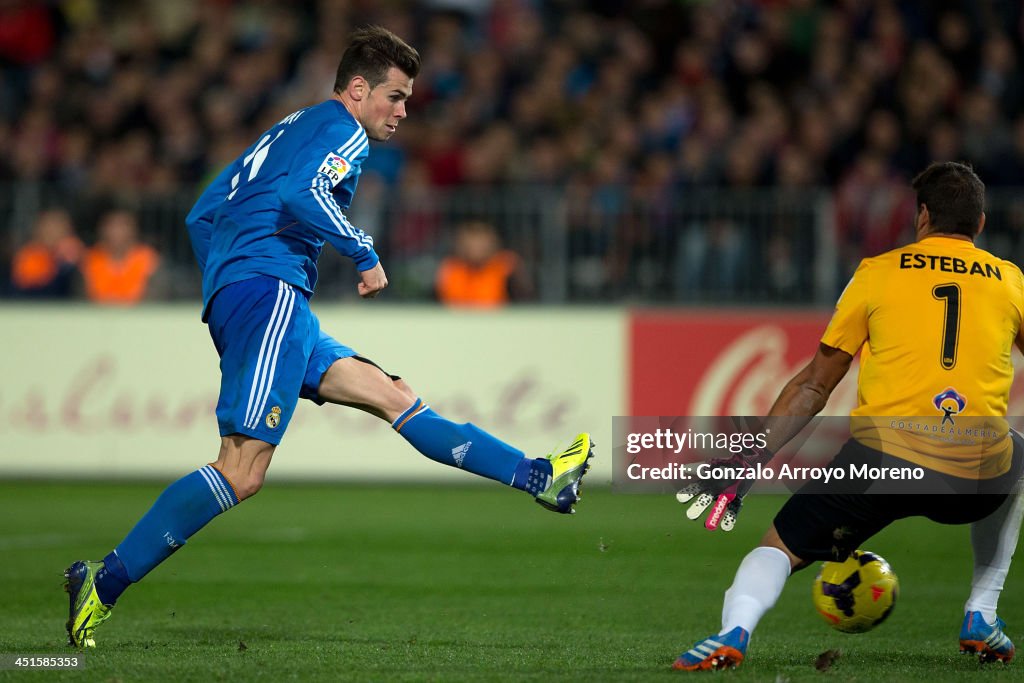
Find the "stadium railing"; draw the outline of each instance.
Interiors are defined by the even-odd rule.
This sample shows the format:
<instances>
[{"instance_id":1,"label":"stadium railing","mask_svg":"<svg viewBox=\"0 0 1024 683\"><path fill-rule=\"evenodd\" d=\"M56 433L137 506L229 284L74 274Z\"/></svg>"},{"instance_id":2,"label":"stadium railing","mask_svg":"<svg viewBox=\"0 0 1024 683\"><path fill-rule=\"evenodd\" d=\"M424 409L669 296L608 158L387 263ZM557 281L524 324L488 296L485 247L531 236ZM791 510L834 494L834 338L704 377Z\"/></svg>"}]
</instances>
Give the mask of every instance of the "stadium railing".
<instances>
[{"instance_id":1,"label":"stadium railing","mask_svg":"<svg viewBox=\"0 0 1024 683\"><path fill-rule=\"evenodd\" d=\"M410 302L431 300L436 267L450 250L453 231L464 220L483 220L495 225L506 246L520 255L536 301L543 303L710 304L789 304L826 306L832 304L862 253L856 253L856 240L844 242L837 235L834 193L827 189L774 189L738 190L695 188L654 190L628 186L570 187L525 185L388 190L367 182L349 213L351 221L373 235L391 281L388 300ZM138 212L144 239L159 248L172 275L169 296L175 299L196 297L199 283L183 221L195 197L193 192L123 198L71 192L50 183L21 182L0 184L0 223L4 228L0 248L4 263L29 234L36 212L55 205L70 209L83 239L91 242L97 217L107 206L127 204ZM984 246L1017 263L1024 255L1024 194L1000 188L989 191ZM319 296L325 299L354 297L352 264L326 248L320 264Z\"/></svg>"}]
</instances>

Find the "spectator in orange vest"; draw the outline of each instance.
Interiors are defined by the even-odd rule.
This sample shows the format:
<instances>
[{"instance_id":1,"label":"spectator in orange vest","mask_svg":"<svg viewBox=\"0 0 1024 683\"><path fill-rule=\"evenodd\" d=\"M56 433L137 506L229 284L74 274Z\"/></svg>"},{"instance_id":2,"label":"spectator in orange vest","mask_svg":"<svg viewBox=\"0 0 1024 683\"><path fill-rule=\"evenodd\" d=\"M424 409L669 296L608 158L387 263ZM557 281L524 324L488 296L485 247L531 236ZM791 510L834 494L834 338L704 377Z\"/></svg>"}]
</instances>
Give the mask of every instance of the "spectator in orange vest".
<instances>
[{"instance_id":1,"label":"spectator in orange vest","mask_svg":"<svg viewBox=\"0 0 1024 683\"><path fill-rule=\"evenodd\" d=\"M12 259L11 278L12 293L16 296L47 298L67 298L71 296L79 262L85 247L76 234L69 213L62 209L48 209L39 213L34 224L31 240L17 251Z\"/></svg>"},{"instance_id":2,"label":"spectator in orange vest","mask_svg":"<svg viewBox=\"0 0 1024 683\"><path fill-rule=\"evenodd\" d=\"M501 306L507 303L513 290L518 294L520 287L520 259L514 252L501 249L500 239L494 226L482 221L470 221L458 226L454 237L453 254L441 263L436 279L437 298L446 305L488 308Z\"/></svg>"},{"instance_id":3,"label":"spectator in orange vest","mask_svg":"<svg viewBox=\"0 0 1024 683\"><path fill-rule=\"evenodd\" d=\"M151 281L159 266L160 257L154 248L139 242L137 220L133 213L125 210L115 210L107 213L101 218L96 245L88 250L81 266L87 297L96 303L129 305L140 302L151 290Z\"/></svg>"}]
</instances>

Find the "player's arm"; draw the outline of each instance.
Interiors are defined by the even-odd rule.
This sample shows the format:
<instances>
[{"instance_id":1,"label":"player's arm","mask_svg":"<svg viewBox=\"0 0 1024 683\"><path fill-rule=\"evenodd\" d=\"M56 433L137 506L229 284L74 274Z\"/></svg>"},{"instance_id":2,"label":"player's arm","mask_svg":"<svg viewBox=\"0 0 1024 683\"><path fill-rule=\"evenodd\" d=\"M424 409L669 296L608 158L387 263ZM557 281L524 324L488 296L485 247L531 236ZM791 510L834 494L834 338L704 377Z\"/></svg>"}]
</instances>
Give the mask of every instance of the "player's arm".
<instances>
[{"instance_id":1,"label":"player's arm","mask_svg":"<svg viewBox=\"0 0 1024 683\"><path fill-rule=\"evenodd\" d=\"M770 430L767 437L767 449L774 453L779 451L783 446L806 426L808 422L824 408L832 392L849 371L853 358L850 353L821 342L814 358L785 385L772 407L765 421L765 426Z\"/></svg>"},{"instance_id":2,"label":"player's arm","mask_svg":"<svg viewBox=\"0 0 1024 683\"><path fill-rule=\"evenodd\" d=\"M755 449L720 460L713 460L712 464L741 469L770 461L775 453L806 426L813 416L823 409L831 393L849 370L853 356L845 351L821 343L815 357L785 385L760 429L768 435L765 449ZM734 527L745 496L753 485L753 480L722 479L696 482L677 492L677 500L682 503L691 503L687 511L687 518L698 519L710 506L715 505L704 524L710 531L719 527L728 532Z\"/></svg>"},{"instance_id":3,"label":"player's arm","mask_svg":"<svg viewBox=\"0 0 1024 683\"><path fill-rule=\"evenodd\" d=\"M360 273L368 273L377 269L379 277L362 276L364 286L382 288L386 283L382 268L378 269L379 258L373 247L373 239L363 231L350 223L331 191L352 171L351 161L340 156L330 147L315 145L310 152L297 155L284 182L278 188L279 197L286 210L297 220L331 245L342 254L352 259Z\"/></svg>"},{"instance_id":4,"label":"player's arm","mask_svg":"<svg viewBox=\"0 0 1024 683\"><path fill-rule=\"evenodd\" d=\"M832 319L819 344L819 348L809 364L794 376L780 393L760 429L768 434L766 447L735 455L716 463L740 468L767 462L820 411L824 408L832 392L849 370L853 358L867 339L869 278L867 261L861 265L841 296ZM688 518L696 520L710 507L705 527L711 530L718 528L728 531L734 527L745 496L753 484L753 480L720 479L695 482L677 492L677 501L690 504L686 513Z\"/></svg>"},{"instance_id":5,"label":"player's arm","mask_svg":"<svg viewBox=\"0 0 1024 683\"><path fill-rule=\"evenodd\" d=\"M768 449L773 453L777 452L804 427L812 418L824 408L832 392L849 370L854 356L867 340L870 297L871 260L864 260L838 299L833 316L820 341L818 350L810 363L788 382L775 401L765 421L765 426L769 428Z\"/></svg>"},{"instance_id":6,"label":"player's arm","mask_svg":"<svg viewBox=\"0 0 1024 683\"><path fill-rule=\"evenodd\" d=\"M213 230L213 220L217 211L226 197L230 190L230 179L234 164L230 164L217 175L200 196L186 218L186 224L195 256L201 272L204 272Z\"/></svg>"}]
</instances>

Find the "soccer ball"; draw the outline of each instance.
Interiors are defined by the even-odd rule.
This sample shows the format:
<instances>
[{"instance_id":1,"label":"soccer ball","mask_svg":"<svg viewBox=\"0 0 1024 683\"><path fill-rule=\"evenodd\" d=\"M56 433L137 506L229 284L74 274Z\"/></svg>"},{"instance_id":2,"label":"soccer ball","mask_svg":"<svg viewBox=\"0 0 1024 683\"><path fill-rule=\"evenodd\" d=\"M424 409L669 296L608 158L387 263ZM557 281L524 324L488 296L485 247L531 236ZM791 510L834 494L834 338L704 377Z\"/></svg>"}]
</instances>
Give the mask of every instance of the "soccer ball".
<instances>
[{"instance_id":1,"label":"soccer ball","mask_svg":"<svg viewBox=\"0 0 1024 683\"><path fill-rule=\"evenodd\" d=\"M881 556L857 549L844 562L824 562L814 581L812 589L813 602L817 611L828 624L837 630L848 633L862 633L870 630L886 619L892 611L898 595L898 579L888 563Z\"/></svg>"}]
</instances>

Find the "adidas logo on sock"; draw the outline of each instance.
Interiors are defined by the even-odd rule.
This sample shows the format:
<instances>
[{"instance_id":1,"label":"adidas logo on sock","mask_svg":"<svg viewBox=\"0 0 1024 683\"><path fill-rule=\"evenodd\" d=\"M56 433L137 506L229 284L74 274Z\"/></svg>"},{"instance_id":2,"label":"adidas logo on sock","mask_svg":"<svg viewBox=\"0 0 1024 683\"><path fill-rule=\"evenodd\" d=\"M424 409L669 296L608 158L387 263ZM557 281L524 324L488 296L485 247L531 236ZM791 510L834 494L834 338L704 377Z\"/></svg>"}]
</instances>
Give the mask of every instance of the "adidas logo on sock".
<instances>
[{"instance_id":1,"label":"adidas logo on sock","mask_svg":"<svg viewBox=\"0 0 1024 683\"><path fill-rule=\"evenodd\" d=\"M452 449L451 453L456 465L461 468L465 458L473 442L469 441Z\"/></svg>"}]
</instances>

